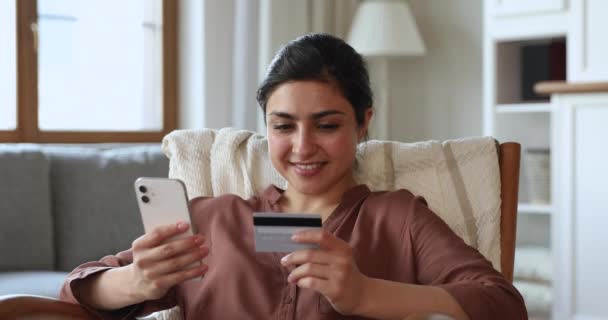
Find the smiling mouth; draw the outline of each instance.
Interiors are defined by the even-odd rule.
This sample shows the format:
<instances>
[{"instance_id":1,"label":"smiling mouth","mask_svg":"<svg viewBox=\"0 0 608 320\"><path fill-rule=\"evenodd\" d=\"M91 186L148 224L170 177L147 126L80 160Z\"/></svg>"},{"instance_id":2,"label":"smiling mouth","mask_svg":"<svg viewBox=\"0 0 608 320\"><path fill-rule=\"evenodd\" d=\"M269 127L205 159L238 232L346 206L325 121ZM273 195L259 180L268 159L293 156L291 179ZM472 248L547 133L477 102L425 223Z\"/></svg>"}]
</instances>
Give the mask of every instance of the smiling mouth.
<instances>
[{"instance_id":1,"label":"smiling mouth","mask_svg":"<svg viewBox=\"0 0 608 320\"><path fill-rule=\"evenodd\" d=\"M310 170L321 167L325 162L304 163L298 163L290 162L290 164L295 166L295 167L307 170Z\"/></svg>"},{"instance_id":2,"label":"smiling mouth","mask_svg":"<svg viewBox=\"0 0 608 320\"><path fill-rule=\"evenodd\" d=\"M294 168L296 173L303 176L312 176L318 174L327 162L302 163L299 163L289 162Z\"/></svg>"}]
</instances>

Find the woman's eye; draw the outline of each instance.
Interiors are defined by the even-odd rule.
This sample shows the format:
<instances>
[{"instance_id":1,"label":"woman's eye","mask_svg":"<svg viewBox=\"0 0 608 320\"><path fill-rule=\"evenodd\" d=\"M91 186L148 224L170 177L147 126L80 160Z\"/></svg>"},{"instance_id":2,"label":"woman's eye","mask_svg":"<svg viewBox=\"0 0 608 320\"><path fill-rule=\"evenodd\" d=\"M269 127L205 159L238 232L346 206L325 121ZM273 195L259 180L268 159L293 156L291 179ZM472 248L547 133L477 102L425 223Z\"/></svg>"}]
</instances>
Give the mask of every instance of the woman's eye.
<instances>
[{"instance_id":1,"label":"woman's eye","mask_svg":"<svg viewBox=\"0 0 608 320\"><path fill-rule=\"evenodd\" d=\"M292 127L293 129L293 125L289 124L275 124L277 125L273 125L273 129L279 131L286 131L291 129Z\"/></svg>"},{"instance_id":2,"label":"woman's eye","mask_svg":"<svg viewBox=\"0 0 608 320\"><path fill-rule=\"evenodd\" d=\"M337 129L340 126L336 124L320 124L319 123L318 128L322 130L329 131Z\"/></svg>"}]
</instances>

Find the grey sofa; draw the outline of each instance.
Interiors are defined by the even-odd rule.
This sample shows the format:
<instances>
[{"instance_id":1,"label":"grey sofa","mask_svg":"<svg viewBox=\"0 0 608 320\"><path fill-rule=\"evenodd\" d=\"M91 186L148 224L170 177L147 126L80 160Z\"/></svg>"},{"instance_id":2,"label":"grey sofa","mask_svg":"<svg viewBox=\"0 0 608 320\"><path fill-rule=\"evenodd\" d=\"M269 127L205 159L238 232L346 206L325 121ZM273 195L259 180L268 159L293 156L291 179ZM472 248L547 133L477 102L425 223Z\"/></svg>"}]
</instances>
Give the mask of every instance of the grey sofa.
<instances>
[{"instance_id":1,"label":"grey sofa","mask_svg":"<svg viewBox=\"0 0 608 320\"><path fill-rule=\"evenodd\" d=\"M28 294L58 297L60 287L67 273L79 264L129 248L133 240L144 233L132 185L136 178L142 176L166 177L168 173L168 160L161 151L160 144L146 145L58 145L0 144L0 294Z\"/></svg>"}]
</instances>

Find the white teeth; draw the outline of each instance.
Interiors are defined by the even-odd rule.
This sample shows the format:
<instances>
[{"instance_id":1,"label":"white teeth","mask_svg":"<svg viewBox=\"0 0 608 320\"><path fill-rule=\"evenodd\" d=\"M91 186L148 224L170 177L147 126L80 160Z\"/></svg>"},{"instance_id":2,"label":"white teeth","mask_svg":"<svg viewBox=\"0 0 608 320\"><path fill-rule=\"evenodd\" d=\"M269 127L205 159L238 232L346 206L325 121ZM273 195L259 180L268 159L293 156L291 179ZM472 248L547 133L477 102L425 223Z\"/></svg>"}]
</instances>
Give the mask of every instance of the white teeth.
<instances>
[{"instance_id":1,"label":"white teeth","mask_svg":"<svg viewBox=\"0 0 608 320\"><path fill-rule=\"evenodd\" d=\"M302 170L313 170L321 167L321 163L316 163L314 164L295 164L296 167Z\"/></svg>"}]
</instances>

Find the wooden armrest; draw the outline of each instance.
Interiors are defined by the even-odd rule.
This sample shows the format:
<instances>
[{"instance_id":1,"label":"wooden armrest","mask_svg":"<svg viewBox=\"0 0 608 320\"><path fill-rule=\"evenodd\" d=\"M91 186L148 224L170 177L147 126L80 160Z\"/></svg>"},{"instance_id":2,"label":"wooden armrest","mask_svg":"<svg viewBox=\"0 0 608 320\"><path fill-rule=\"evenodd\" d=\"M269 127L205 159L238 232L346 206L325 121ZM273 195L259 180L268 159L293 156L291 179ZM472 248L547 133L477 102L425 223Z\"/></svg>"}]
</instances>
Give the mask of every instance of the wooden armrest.
<instances>
[{"instance_id":1,"label":"wooden armrest","mask_svg":"<svg viewBox=\"0 0 608 320\"><path fill-rule=\"evenodd\" d=\"M0 298L0 319L23 320L28 319L70 320L95 319L95 316L79 305L70 303L47 297L28 295L2 295Z\"/></svg>"},{"instance_id":2,"label":"wooden armrest","mask_svg":"<svg viewBox=\"0 0 608 320\"><path fill-rule=\"evenodd\" d=\"M65 320L72 320L95 319L95 316L79 305L66 302L47 297L28 295L2 295L0 298L0 319L7 320ZM411 315L403 320L452 320L453 318L448 316L436 314L427 314L423 315Z\"/></svg>"}]
</instances>

